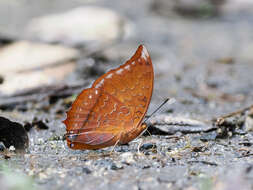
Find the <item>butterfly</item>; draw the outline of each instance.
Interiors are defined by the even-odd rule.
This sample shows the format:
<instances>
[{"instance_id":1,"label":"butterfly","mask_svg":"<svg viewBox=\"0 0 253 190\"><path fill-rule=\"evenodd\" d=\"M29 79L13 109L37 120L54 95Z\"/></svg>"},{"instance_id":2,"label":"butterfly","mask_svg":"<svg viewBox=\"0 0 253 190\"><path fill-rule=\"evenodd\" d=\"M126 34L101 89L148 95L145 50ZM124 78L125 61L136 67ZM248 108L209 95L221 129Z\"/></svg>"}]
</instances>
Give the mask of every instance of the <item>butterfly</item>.
<instances>
[{"instance_id":1,"label":"butterfly","mask_svg":"<svg viewBox=\"0 0 253 190\"><path fill-rule=\"evenodd\" d=\"M146 124L142 123L151 100L154 80L154 74L152 62L147 49L142 45L140 45L133 56L124 64L115 69L110 70L95 81L90 88L85 89L81 92L73 103L71 108L67 113L67 118L63 122L66 126L66 138L68 147L72 149L98 149L116 145L117 144L125 144L131 141L140 135L147 128Z\"/></svg>"}]
</instances>

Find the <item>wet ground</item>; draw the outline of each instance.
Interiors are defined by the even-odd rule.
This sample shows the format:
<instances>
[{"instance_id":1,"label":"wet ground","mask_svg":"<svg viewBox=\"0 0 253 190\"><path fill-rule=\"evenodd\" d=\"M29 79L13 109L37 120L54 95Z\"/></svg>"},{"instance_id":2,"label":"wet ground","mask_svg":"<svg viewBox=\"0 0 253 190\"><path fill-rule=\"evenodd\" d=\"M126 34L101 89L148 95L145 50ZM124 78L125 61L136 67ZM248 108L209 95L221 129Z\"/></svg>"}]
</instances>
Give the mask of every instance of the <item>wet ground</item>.
<instances>
[{"instance_id":1,"label":"wet ground","mask_svg":"<svg viewBox=\"0 0 253 190\"><path fill-rule=\"evenodd\" d=\"M189 189L253 189L253 134L252 109L247 109L227 117L223 115L251 106L253 102L253 54L252 56L253 44L252 4L245 0L238 7L237 0L225 1L223 5L209 4L203 8L194 6L190 11L184 7L184 0L179 3L166 3L166 1L113 1L43 1L15 1L11 3L3 1L0 4L0 19L0 23L1 49L14 44L20 39L31 40L38 42L55 43L73 48L64 50L70 56L63 59L55 58L55 65L24 69L28 73L48 69L56 68L67 74L61 77L55 72L58 83L39 81L36 89L15 93L5 84L13 84L7 77L15 75L0 73L4 81L0 85L0 115L25 125L29 138L29 147L23 154L10 150L4 151L0 160L1 171L0 184L8 190L12 184L10 179L20 179L17 189L44 189ZM75 151L68 148L64 139L65 127L61 122L65 117L65 113L78 92L107 70L121 64L132 55L140 43L145 44L151 55L155 72L155 83L152 100L149 108L148 115L167 97L174 98L174 103L166 105L156 114L178 119L178 122L170 122L152 127L165 130L165 132L150 130L151 135L147 134L123 146L117 146L111 154L112 147L94 151ZM108 36L108 32L103 33L103 38L94 38L96 44L81 38L67 38L67 34L61 33L64 39L43 33L26 32L31 18L67 11L81 5L90 5L104 7L114 12L124 22L117 25L120 29L115 36ZM197 132L191 128L191 121L203 122ZM212 119L220 117L230 121L220 125ZM116 23L111 23L110 28L114 28ZM22 80L22 73L18 72ZM44 56L38 56L37 60Z\"/></svg>"}]
</instances>

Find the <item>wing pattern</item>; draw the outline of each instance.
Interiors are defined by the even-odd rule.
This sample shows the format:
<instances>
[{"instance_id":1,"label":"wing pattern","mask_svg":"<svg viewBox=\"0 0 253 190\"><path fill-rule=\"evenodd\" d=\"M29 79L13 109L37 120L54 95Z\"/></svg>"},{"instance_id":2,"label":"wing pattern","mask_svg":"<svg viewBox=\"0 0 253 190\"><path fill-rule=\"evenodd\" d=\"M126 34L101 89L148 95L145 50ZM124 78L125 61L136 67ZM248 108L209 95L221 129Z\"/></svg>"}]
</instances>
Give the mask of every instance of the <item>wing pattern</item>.
<instances>
[{"instance_id":1,"label":"wing pattern","mask_svg":"<svg viewBox=\"0 0 253 190\"><path fill-rule=\"evenodd\" d=\"M141 124L149 105L151 99L153 87L153 80L154 76L152 63L148 53L145 47L141 45L131 59L129 60L118 68L110 71L103 75L94 82L91 88L85 90L77 97L70 110L67 114L67 118L64 122L67 127L67 142L69 147L75 149L96 149L114 145L118 142L122 143L126 143L130 141L145 129L141 125Z\"/></svg>"}]
</instances>

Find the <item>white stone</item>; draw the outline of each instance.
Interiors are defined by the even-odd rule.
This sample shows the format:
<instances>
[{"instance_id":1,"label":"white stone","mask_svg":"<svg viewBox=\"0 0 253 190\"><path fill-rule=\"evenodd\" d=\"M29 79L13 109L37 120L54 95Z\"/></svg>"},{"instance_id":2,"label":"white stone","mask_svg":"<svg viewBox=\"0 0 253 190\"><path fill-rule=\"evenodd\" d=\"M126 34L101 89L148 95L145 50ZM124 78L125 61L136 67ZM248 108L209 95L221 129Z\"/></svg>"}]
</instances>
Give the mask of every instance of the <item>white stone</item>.
<instances>
[{"instance_id":1,"label":"white stone","mask_svg":"<svg viewBox=\"0 0 253 190\"><path fill-rule=\"evenodd\" d=\"M133 153L129 152L125 152L127 153L123 153L119 156L121 157L121 162L124 162L130 164L135 163L134 157Z\"/></svg>"},{"instance_id":2,"label":"white stone","mask_svg":"<svg viewBox=\"0 0 253 190\"><path fill-rule=\"evenodd\" d=\"M117 39L123 37L122 35L129 34L130 29L129 24L126 24L126 20L117 13L105 8L92 6L85 6L69 10L71 11L55 14L49 15L33 19L28 25L26 30L27 32L27 37L40 40L47 42L58 42L70 45L78 45L83 44L88 42L97 43L102 43Z\"/></svg>"},{"instance_id":3,"label":"white stone","mask_svg":"<svg viewBox=\"0 0 253 190\"><path fill-rule=\"evenodd\" d=\"M15 151L15 148L12 144L9 148L10 151Z\"/></svg>"},{"instance_id":4,"label":"white stone","mask_svg":"<svg viewBox=\"0 0 253 190\"><path fill-rule=\"evenodd\" d=\"M251 116L247 116L245 122L245 129L247 132L252 131L253 131L253 118Z\"/></svg>"},{"instance_id":5,"label":"white stone","mask_svg":"<svg viewBox=\"0 0 253 190\"><path fill-rule=\"evenodd\" d=\"M74 71L75 67L75 63L69 60L79 57L79 52L73 48L69 48L57 45L50 45L38 43L29 42L25 41L19 41L1 49L0 54L0 61L1 65L0 74L4 79L4 83L0 85L0 92L4 94L11 94L17 91L22 90L38 87L45 85L55 84L57 82L63 80L66 75ZM65 63L62 65L58 64L60 63Z\"/></svg>"}]
</instances>

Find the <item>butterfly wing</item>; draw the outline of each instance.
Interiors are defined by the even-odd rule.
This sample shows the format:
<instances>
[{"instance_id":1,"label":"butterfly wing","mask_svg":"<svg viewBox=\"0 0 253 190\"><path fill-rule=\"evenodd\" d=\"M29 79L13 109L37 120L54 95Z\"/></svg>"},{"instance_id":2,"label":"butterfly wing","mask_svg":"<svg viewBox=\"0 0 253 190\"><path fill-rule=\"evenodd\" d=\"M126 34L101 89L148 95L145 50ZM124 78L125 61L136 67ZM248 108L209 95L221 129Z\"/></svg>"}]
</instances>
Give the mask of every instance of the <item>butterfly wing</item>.
<instances>
[{"instance_id":1,"label":"butterfly wing","mask_svg":"<svg viewBox=\"0 0 253 190\"><path fill-rule=\"evenodd\" d=\"M68 118L65 123L74 126L67 132L67 141L71 148L77 148L77 143L84 146L89 145L93 149L105 147L114 145L120 137L120 133L117 127L121 125L123 121L127 120L127 116L128 110L123 107L125 106L114 97L107 93L101 93L95 104L92 109L89 110L88 116L84 115L80 119L80 109L73 110L73 105L69 113L67 114L71 114L75 113L75 116L68 115L69 120L68 122ZM82 121L82 125L78 124ZM75 126L77 128L72 128Z\"/></svg>"},{"instance_id":2,"label":"butterfly wing","mask_svg":"<svg viewBox=\"0 0 253 190\"><path fill-rule=\"evenodd\" d=\"M153 68L151 59L146 49L143 45L140 45L135 53L132 58L118 68L110 71L105 74L96 80L92 86L93 88L98 89L102 88L103 92L106 92L117 98L129 110L130 114L127 120L132 120L132 124L131 127L135 127L139 125L143 119L147 110L152 96L154 76Z\"/></svg>"},{"instance_id":3,"label":"butterfly wing","mask_svg":"<svg viewBox=\"0 0 253 190\"><path fill-rule=\"evenodd\" d=\"M91 114L94 112L93 109L97 103L98 100L100 96L100 92L99 89L88 88L88 89L83 90L73 103L71 108L67 113L67 118L64 122L66 126L67 133L66 135L67 143L70 148L77 149L93 149L92 146L96 145L96 141L100 140L100 141L104 143L112 139L114 136L107 134L105 134L98 138L98 136L95 132L91 133L95 129L97 125L95 121L91 121L90 118ZM91 147L87 147L90 143ZM86 134L88 131L89 135ZM82 141L82 138L79 137L83 137Z\"/></svg>"},{"instance_id":4,"label":"butterfly wing","mask_svg":"<svg viewBox=\"0 0 253 190\"><path fill-rule=\"evenodd\" d=\"M133 57L123 65L116 69L110 71L99 78L95 81L90 89L86 89L77 97L70 110L67 114L67 118L64 122L67 127L67 141L70 148L77 149L96 149L114 145L120 140L122 135L127 131L131 131L141 124L140 123L143 119L149 105L152 94L153 84L153 76L154 78L152 63L145 47L140 45Z\"/></svg>"}]
</instances>

